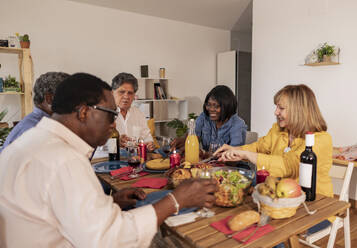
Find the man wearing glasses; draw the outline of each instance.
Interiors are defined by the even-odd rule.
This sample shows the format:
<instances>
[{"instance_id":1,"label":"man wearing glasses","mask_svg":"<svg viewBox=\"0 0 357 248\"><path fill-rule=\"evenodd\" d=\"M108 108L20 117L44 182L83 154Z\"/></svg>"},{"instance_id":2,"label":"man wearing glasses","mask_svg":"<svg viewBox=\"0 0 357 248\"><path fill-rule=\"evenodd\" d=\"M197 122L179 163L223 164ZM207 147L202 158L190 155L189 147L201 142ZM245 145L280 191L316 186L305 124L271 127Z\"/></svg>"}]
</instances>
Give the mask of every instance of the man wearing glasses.
<instances>
[{"instance_id":1,"label":"man wearing glasses","mask_svg":"<svg viewBox=\"0 0 357 248\"><path fill-rule=\"evenodd\" d=\"M140 137L144 139L144 141L147 145L148 150L150 151L154 150L153 138L147 125L147 121L145 117L141 111L136 107L131 105L135 98L135 94L138 89L138 82L136 78L131 74L123 72L114 77L112 81L112 88L115 101L116 105L117 105L119 114L116 122L117 124L117 129L121 136L121 146L125 147L128 140L132 139L136 139Z\"/></svg>"},{"instance_id":2,"label":"man wearing glasses","mask_svg":"<svg viewBox=\"0 0 357 248\"><path fill-rule=\"evenodd\" d=\"M194 180L183 183L169 195L152 205L147 205L126 212L121 209L136 204L136 199L145 199L145 193L139 189L127 188L117 192L112 196L105 195L88 159L96 146L104 145L115 127L116 107L110 86L98 78L84 73L76 73L65 80L57 87L52 106L53 114L50 118L44 117L37 126L28 131L7 147L6 151L0 155L0 247L14 248L19 247L35 248L40 247L83 247L87 248L102 247L148 247L159 226L169 216L186 207L212 207L217 186L213 180Z\"/></svg>"}]
</instances>

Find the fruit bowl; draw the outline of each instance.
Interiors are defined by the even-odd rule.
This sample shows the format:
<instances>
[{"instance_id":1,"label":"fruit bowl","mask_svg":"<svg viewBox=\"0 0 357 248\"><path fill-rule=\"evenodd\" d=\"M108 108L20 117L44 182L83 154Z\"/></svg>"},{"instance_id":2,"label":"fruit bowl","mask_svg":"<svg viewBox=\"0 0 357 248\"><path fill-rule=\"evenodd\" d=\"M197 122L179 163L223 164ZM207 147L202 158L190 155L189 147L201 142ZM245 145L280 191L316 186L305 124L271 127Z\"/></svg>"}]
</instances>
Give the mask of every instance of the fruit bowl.
<instances>
[{"instance_id":1,"label":"fruit bowl","mask_svg":"<svg viewBox=\"0 0 357 248\"><path fill-rule=\"evenodd\" d=\"M277 198L273 199L267 195L263 195L258 192L258 188L261 184L256 185L252 195L253 200L258 206L259 211L263 212L267 215L274 219L279 219L288 218L296 214L296 211L300 204L304 202L306 197L305 193L302 191L300 196L292 198Z\"/></svg>"},{"instance_id":2,"label":"fruit bowl","mask_svg":"<svg viewBox=\"0 0 357 248\"><path fill-rule=\"evenodd\" d=\"M254 171L239 168L231 167L216 167L209 170L211 178L216 179L218 184L219 190L215 194L216 200L214 205L225 207L234 207L242 203L249 190L249 189L254 177Z\"/></svg>"}]
</instances>

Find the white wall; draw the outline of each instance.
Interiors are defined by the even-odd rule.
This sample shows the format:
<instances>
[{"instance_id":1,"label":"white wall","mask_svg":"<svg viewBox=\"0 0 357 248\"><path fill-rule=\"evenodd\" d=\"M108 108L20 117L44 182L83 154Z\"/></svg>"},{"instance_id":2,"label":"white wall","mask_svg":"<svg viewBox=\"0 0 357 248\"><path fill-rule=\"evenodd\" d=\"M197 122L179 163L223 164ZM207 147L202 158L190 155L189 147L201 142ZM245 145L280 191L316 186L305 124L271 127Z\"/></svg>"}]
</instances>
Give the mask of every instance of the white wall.
<instances>
[{"instance_id":1,"label":"white wall","mask_svg":"<svg viewBox=\"0 0 357 248\"><path fill-rule=\"evenodd\" d=\"M63 0L2 0L0 11L0 38L4 38L17 32L30 34L31 50L34 64L35 80L40 74L50 71L63 71L71 73L80 71L92 73L109 82L118 72L126 71L140 77L139 68L141 64L148 64L151 74L158 76L158 70L161 66L166 68L166 76L171 79L170 84L171 94L178 97L186 97L190 98L189 110L199 113L202 109L202 103L206 94L214 85L216 77L216 53L230 50L230 32L221 30L122 11L89 5ZM10 108L9 118L20 119L19 99L14 96L0 96L0 111L6 107ZM2 66L0 73L2 77L10 73L18 76L16 56L12 55L6 55L0 54L0 62Z\"/></svg>"},{"instance_id":2,"label":"white wall","mask_svg":"<svg viewBox=\"0 0 357 248\"><path fill-rule=\"evenodd\" d=\"M252 130L257 131L260 136L265 135L275 120L273 113L274 109L273 98L274 94L285 85L291 83L304 83L311 87L315 93L321 110L326 121L335 146L349 145L357 143L357 106L356 102L357 82L357 34L356 30L357 18L357 1L349 0L298 0L277 0L263 1L255 0L253 4L252 83ZM316 67L302 66L305 56L319 44L324 42L328 42L341 47L340 61L341 65L336 66Z\"/></svg>"}]
</instances>

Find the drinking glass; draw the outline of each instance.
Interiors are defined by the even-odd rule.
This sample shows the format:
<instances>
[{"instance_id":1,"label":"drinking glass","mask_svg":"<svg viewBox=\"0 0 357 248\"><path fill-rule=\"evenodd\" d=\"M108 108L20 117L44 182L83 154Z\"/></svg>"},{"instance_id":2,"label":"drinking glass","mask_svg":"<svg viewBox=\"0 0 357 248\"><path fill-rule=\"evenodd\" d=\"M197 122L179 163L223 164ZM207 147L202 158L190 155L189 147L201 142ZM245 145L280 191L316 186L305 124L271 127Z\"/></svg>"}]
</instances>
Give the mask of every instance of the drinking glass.
<instances>
[{"instance_id":1,"label":"drinking glass","mask_svg":"<svg viewBox=\"0 0 357 248\"><path fill-rule=\"evenodd\" d=\"M133 173L131 174L130 175L131 178L135 178L139 176L138 172L139 173L142 169L141 168L140 157L138 156L137 147L135 146L129 146L128 148L127 146L128 154L128 165L132 167L133 167Z\"/></svg>"},{"instance_id":2,"label":"drinking glass","mask_svg":"<svg viewBox=\"0 0 357 248\"><path fill-rule=\"evenodd\" d=\"M216 143L211 143L209 147L209 156L212 156L216 150L220 147L220 145Z\"/></svg>"},{"instance_id":3,"label":"drinking glass","mask_svg":"<svg viewBox=\"0 0 357 248\"><path fill-rule=\"evenodd\" d=\"M170 139L172 138L166 137L162 137L162 139L160 143L161 150L166 154L166 158L169 155L170 151L170 144L172 140Z\"/></svg>"}]
</instances>

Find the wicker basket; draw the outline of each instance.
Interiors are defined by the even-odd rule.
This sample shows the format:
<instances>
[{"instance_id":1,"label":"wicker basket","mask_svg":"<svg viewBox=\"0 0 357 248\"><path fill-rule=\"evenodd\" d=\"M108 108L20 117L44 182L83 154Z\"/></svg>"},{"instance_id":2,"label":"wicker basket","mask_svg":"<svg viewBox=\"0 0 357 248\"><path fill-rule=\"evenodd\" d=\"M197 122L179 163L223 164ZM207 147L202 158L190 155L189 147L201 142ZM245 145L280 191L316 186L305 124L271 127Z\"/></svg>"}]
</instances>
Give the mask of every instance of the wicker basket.
<instances>
[{"instance_id":1,"label":"wicker basket","mask_svg":"<svg viewBox=\"0 0 357 248\"><path fill-rule=\"evenodd\" d=\"M274 200L268 196L261 195L258 191L256 186L254 191L252 195L253 199L254 202L258 204L258 206L259 210L270 216L271 218L275 219L279 219L288 218L296 214L296 211L300 204L305 201L306 196L304 192L302 192L302 195L298 197L294 198L282 198L274 199Z\"/></svg>"}]
</instances>

